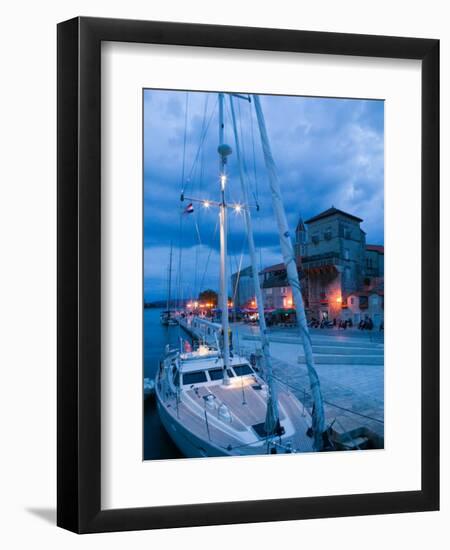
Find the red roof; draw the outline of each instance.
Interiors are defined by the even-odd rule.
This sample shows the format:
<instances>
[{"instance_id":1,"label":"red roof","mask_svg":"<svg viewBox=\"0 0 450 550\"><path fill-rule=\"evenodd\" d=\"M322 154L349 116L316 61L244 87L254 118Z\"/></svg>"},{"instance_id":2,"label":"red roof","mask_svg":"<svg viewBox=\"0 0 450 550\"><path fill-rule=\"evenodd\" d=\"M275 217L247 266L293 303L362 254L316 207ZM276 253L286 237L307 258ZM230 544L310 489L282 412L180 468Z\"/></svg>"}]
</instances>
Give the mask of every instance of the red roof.
<instances>
[{"instance_id":1,"label":"red roof","mask_svg":"<svg viewBox=\"0 0 450 550\"><path fill-rule=\"evenodd\" d=\"M366 250L370 251L374 251L380 253L380 254L384 254L384 246L382 245L373 245L367 244L366 246Z\"/></svg>"}]
</instances>

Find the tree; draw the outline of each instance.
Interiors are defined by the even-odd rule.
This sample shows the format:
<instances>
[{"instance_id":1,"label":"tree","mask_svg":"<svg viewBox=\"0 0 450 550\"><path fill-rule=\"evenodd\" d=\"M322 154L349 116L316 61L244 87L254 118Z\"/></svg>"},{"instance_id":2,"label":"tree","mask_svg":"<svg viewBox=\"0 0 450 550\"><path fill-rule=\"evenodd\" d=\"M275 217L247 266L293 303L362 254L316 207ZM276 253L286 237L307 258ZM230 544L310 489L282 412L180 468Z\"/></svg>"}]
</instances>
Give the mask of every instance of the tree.
<instances>
[{"instance_id":1,"label":"tree","mask_svg":"<svg viewBox=\"0 0 450 550\"><path fill-rule=\"evenodd\" d=\"M214 290L208 289L203 291L199 294L199 301L212 304L213 307L217 306L218 300L218 295Z\"/></svg>"}]
</instances>

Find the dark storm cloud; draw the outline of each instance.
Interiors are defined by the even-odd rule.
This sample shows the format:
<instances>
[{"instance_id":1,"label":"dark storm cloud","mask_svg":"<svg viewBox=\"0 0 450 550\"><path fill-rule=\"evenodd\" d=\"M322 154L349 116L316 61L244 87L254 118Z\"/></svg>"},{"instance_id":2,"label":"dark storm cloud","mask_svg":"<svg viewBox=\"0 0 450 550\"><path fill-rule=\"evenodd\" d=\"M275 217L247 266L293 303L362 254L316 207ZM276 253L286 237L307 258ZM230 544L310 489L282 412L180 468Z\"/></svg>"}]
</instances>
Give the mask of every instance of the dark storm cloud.
<instances>
[{"instance_id":1,"label":"dark storm cloud","mask_svg":"<svg viewBox=\"0 0 450 550\"><path fill-rule=\"evenodd\" d=\"M144 95L144 210L145 292L147 300L164 297L170 244L174 246L174 276L185 295L197 293L202 279L198 273L208 264L208 271L203 278L204 283L217 288L218 257L219 247L216 208L206 209L194 203L194 214L180 215L189 201L179 202L182 188L187 196L218 200L218 141L217 94L158 91L147 90ZM333 205L364 219L362 226L367 233L368 242L383 243L384 193L384 106L382 101L347 100L274 96L262 96L261 100L278 173L289 224L293 232L300 213L305 219ZM259 211L252 209L256 243L261 252L261 261L265 265L282 260L278 248L278 238L256 120L247 101L235 101L246 171L250 182L252 206L259 203ZM242 216L229 212L229 239L230 267L248 263ZM242 202L235 154L229 158L228 202ZM235 147L231 129L228 99L225 110L225 140ZM179 246L182 250L181 284L178 277ZM185 127L186 106L188 115Z\"/></svg>"}]
</instances>

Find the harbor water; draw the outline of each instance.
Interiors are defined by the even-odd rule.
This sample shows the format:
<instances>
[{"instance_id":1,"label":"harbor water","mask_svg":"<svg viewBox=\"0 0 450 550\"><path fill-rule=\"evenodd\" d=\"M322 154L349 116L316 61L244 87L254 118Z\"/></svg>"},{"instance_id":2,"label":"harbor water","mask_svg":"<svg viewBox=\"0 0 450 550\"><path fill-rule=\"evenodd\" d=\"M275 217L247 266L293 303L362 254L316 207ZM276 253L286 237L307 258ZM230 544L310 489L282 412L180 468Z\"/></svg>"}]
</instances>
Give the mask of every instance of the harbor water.
<instances>
[{"instance_id":1,"label":"harbor water","mask_svg":"<svg viewBox=\"0 0 450 550\"><path fill-rule=\"evenodd\" d=\"M180 335L187 340L187 335L177 326L163 326L160 322L161 309L147 308L144 312L144 376L154 380L159 363L167 343L172 347L178 347ZM143 438L143 460L149 460L178 458L183 457L165 431L160 421L155 399L151 397L144 401Z\"/></svg>"}]
</instances>

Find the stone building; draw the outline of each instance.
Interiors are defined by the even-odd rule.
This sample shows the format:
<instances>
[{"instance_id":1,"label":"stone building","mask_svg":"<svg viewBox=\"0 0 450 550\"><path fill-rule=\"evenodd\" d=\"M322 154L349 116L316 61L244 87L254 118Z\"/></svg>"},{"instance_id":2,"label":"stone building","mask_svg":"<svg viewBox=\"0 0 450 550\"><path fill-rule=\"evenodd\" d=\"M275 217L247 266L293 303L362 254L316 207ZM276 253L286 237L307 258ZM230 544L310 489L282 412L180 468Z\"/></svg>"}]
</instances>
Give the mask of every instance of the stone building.
<instances>
[{"instance_id":1,"label":"stone building","mask_svg":"<svg viewBox=\"0 0 450 550\"><path fill-rule=\"evenodd\" d=\"M288 283L286 270L284 264L280 263L266 268L260 273L260 282L266 311L267 310L286 309L294 307L293 306L292 290Z\"/></svg>"},{"instance_id":2,"label":"stone building","mask_svg":"<svg viewBox=\"0 0 450 550\"><path fill-rule=\"evenodd\" d=\"M302 269L308 282L307 297L309 315L318 319L329 318L338 318L348 295L356 291L362 286L365 273L364 268L366 261L366 246L365 233L360 227L362 219L332 206L331 208L305 221L308 229L305 250L305 254L302 258ZM296 239L297 243L305 240L302 228L297 225Z\"/></svg>"},{"instance_id":3,"label":"stone building","mask_svg":"<svg viewBox=\"0 0 450 550\"><path fill-rule=\"evenodd\" d=\"M381 324L384 324L384 282L382 277L376 277L371 280L369 285L364 286L362 290L356 292L349 295L346 302L347 307L342 310L342 320L351 319L354 325L358 325L360 321L369 317L373 322L375 329L379 329Z\"/></svg>"},{"instance_id":4,"label":"stone building","mask_svg":"<svg viewBox=\"0 0 450 550\"><path fill-rule=\"evenodd\" d=\"M365 277L380 277L384 276L384 246L376 245L372 245L368 244L366 247L366 256Z\"/></svg>"},{"instance_id":5,"label":"stone building","mask_svg":"<svg viewBox=\"0 0 450 550\"><path fill-rule=\"evenodd\" d=\"M352 318L353 321L362 315L375 315L379 325L383 318L382 311L384 307L384 290L380 290L384 275L384 246L366 244L366 235L360 226L363 219L333 207L304 221L300 218L296 228L294 247L303 296L308 318L325 319L339 319ZM293 307L292 291L288 283L286 271L284 264L277 264L265 268L259 275L265 306L269 310ZM242 275L239 284L244 288L246 279ZM245 297L254 294L252 285ZM237 274L234 274L232 280L236 281ZM248 299L238 304L248 303ZM354 302L349 302L350 297Z\"/></svg>"},{"instance_id":6,"label":"stone building","mask_svg":"<svg viewBox=\"0 0 450 550\"><path fill-rule=\"evenodd\" d=\"M254 284L253 280L252 267L250 266L242 269L238 272L233 273L231 277L231 285L232 293L236 306L241 307L246 307L254 298Z\"/></svg>"}]
</instances>

